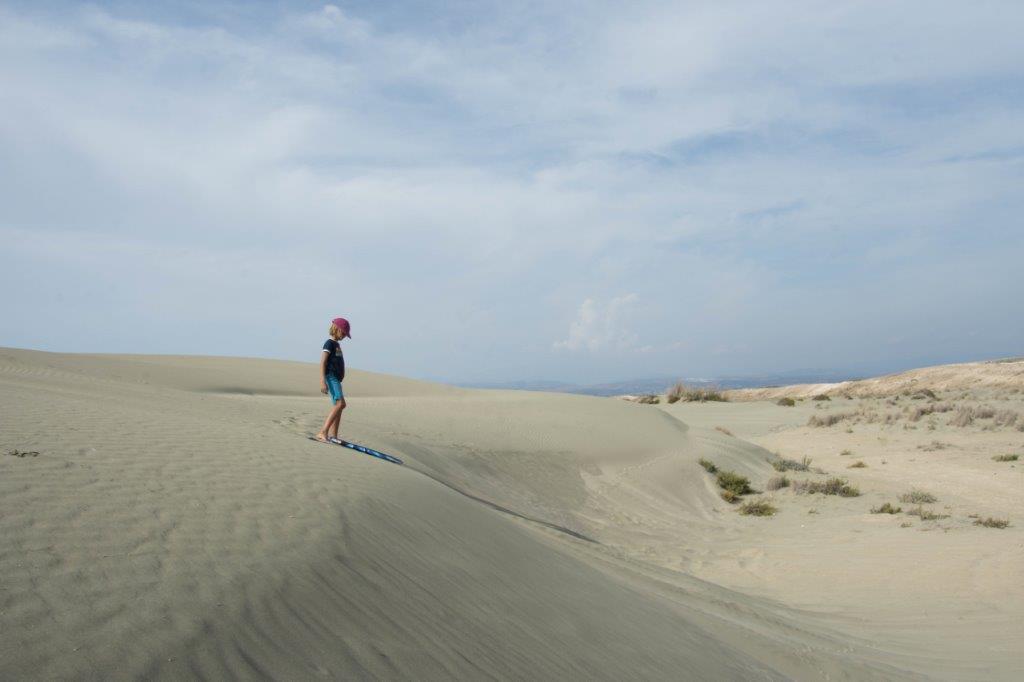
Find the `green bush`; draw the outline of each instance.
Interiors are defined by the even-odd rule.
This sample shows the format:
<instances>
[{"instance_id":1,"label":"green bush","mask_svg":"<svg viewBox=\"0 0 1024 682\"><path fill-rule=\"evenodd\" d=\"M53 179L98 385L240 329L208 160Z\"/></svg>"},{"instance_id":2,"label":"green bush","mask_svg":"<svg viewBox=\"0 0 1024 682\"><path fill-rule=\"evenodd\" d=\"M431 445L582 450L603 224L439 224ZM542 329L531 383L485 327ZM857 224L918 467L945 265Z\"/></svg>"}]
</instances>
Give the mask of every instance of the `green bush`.
<instances>
[{"instance_id":1,"label":"green bush","mask_svg":"<svg viewBox=\"0 0 1024 682\"><path fill-rule=\"evenodd\" d=\"M736 495L743 495L752 492L749 486L749 479L745 477L730 471L719 471L716 479L718 486L725 490L730 491Z\"/></svg>"},{"instance_id":2,"label":"green bush","mask_svg":"<svg viewBox=\"0 0 1024 682\"><path fill-rule=\"evenodd\" d=\"M702 457L699 461L700 466L701 466L708 472L714 474L718 472L717 466L712 462Z\"/></svg>"},{"instance_id":3,"label":"green bush","mask_svg":"<svg viewBox=\"0 0 1024 682\"><path fill-rule=\"evenodd\" d=\"M787 407L792 407L796 405L795 399L788 397L781 397L776 403L777 405Z\"/></svg>"}]
</instances>

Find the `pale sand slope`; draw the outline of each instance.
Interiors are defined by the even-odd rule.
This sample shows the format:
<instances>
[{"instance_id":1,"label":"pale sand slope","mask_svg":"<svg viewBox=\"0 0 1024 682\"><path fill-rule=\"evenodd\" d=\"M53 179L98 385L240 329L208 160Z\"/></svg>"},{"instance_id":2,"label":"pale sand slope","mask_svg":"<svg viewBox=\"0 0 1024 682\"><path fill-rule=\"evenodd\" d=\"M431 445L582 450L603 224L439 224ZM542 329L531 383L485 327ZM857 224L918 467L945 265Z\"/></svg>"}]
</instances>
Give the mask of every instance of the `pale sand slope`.
<instances>
[{"instance_id":1,"label":"pale sand slope","mask_svg":"<svg viewBox=\"0 0 1024 682\"><path fill-rule=\"evenodd\" d=\"M1019 522L1002 531L959 526L946 533L906 529L860 512L867 498L833 501L814 520L823 524L808 537L796 499L772 519L741 517L719 498L712 479L695 464L702 454L761 483L772 473L759 447L684 422L654 407L580 396L461 390L354 371L346 382L345 436L404 457L404 468L306 439L326 412L313 365L244 359L66 355L0 349L0 679L250 678L751 679L1017 679L1024 671L1019 651L1021 539ZM935 576L922 586L899 573L922 557L961 570L969 560L940 551L972 553L977 567L966 584ZM832 589L851 556L869 565L868 585L886 571L915 590ZM816 571L783 557L792 551L820 559ZM853 551L829 534L837 535L860 542ZM39 456L7 456L13 449L39 451ZM839 582L856 583L863 577L851 571ZM803 550L820 537L818 553Z\"/></svg>"}]
</instances>

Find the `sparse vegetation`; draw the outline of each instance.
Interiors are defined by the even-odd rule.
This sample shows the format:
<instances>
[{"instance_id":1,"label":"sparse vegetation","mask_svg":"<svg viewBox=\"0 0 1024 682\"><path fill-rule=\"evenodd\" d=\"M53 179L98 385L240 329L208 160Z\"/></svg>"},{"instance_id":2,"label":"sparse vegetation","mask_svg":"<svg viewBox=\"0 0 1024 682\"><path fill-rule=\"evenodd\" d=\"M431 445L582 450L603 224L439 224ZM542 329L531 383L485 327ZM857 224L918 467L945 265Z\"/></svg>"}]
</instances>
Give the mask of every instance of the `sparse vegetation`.
<instances>
[{"instance_id":1,"label":"sparse vegetation","mask_svg":"<svg viewBox=\"0 0 1024 682\"><path fill-rule=\"evenodd\" d=\"M641 404L660 404L660 398L655 395L643 395L638 398L637 402Z\"/></svg>"},{"instance_id":2,"label":"sparse vegetation","mask_svg":"<svg viewBox=\"0 0 1024 682\"><path fill-rule=\"evenodd\" d=\"M918 489L914 489L909 492L903 494L899 498L901 502L912 504L933 503L937 501L937 498L932 494L926 491Z\"/></svg>"},{"instance_id":3,"label":"sparse vegetation","mask_svg":"<svg viewBox=\"0 0 1024 682\"><path fill-rule=\"evenodd\" d=\"M928 452L944 450L950 446L945 443L935 440L933 440L930 444L917 446L918 449Z\"/></svg>"},{"instance_id":4,"label":"sparse vegetation","mask_svg":"<svg viewBox=\"0 0 1024 682\"><path fill-rule=\"evenodd\" d=\"M731 504L735 503L741 499L739 495L730 490L723 490L720 494L721 498Z\"/></svg>"},{"instance_id":5,"label":"sparse vegetation","mask_svg":"<svg viewBox=\"0 0 1024 682\"><path fill-rule=\"evenodd\" d=\"M817 394L819 395L815 395L812 399L814 401L831 401L831 399L828 395L822 394Z\"/></svg>"},{"instance_id":6,"label":"sparse vegetation","mask_svg":"<svg viewBox=\"0 0 1024 682\"><path fill-rule=\"evenodd\" d=\"M712 462L704 458L701 458L698 463L708 472L714 474L718 472L717 466Z\"/></svg>"},{"instance_id":7,"label":"sparse vegetation","mask_svg":"<svg viewBox=\"0 0 1024 682\"><path fill-rule=\"evenodd\" d=\"M716 426L715 429L716 430L728 436L733 436L733 433L728 429L724 427L720 426Z\"/></svg>"},{"instance_id":8,"label":"sparse vegetation","mask_svg":"<svg viewBox=\"0 0 1024 682\"><path fill-rule=\"evenodd\" d=\"M934 512L929 509L925 509L921 504L916 509L912 509L907 512L908 515L920 517L922 521L938 520L948 518L949 514L941 514Z\"/></svg>"},{"instance_id":9,"label":"sparse vegetation","mask_svg":"<svg viewBox=\"0 0 1024 682\"><path fill-rule=\"evenodd\" d=\"M671 404L679 401L688 402L728 402L728 398L720 391L710 387L702 388L689 388L683 382L678 382L670 388L666 396L667 402Z\"/></svg>"},{"instance_id":10,"label":"sparse vegetation","mask_svg":"<svg viewBox=\"0 0 1024 682\"><path fill-rule=\"evenodd\" d=\"M903 508L894 506L888 502L887 502L878 507L871 508L869 513L876 514L897 514L901 512Z\"/></svg>"},{"instance_id":11,"label":"sparse vegetation","mask_svg":"<svg viewBox=\"0 0 1024 682\"><path fill-rule=\"evenodd\" d=\"M993 460L997 462L1005 462L1018 461L1020 455L1014 454L1004 454L1002 455L997 455L992 457Z\"/></svg>"},{"instance_id":12,"label":"sparse vegetation","mask_svg":"<svg viewBox=\"0 0 1024 682\"><path fill-rule=\"evenodd\" d=\"M798 493L832 495L836 495L844 497L855 497L860 495L859 489L854 486L849 485L845 479L834 477L823 481L812 481L806 480L793 482L792 489Z\"/></svg>"},{"instance_id":13,"label":"sparse vegetation","mask_svg":"<svg viewBox=\"0 0 1024 682\"><path fill-rule=\"evenodd\" d=\"M790 484L790 480L784 475L773 477L766 482L766 490L773 491L788 487Z\"/></svg>"},{"instance_id":14,"label":"sparse vegetation","mask_svg":"<svg viewBox=\"0 0 1024 682\"><path fill-rule=\"evenodd\" d=\"M975 416L975 410L971 407L961 407L949 422L950 425L960 427L970 426L974 422Z\"/></svg>"},{"instance_id":15,"label":"sparse vegetation","mask_svg":"<svg viewBox=\"0 0 1024 682\"><path fill-rule=\"evenodd\" d=\"M860 460L859 460L848 466L848 468L865 468L868 466L864 461Z\"/></svg>"},{"instance_id":16,"label":"sparse vegetation","mask_svg":"<svg viewBox=\"0 0 1024 682\"><path fill-rule=\"evenodd\" d=\"M730 491L738 496L753 492L749 485L749 479L743 476L730 471L718 471L716 479L717 483L723 490Z\"/></svg>"},{"instance_id":17,"label":"sparse vegetation","mask_svg":"<svg viewBox=\"0 0 1024 682\"><path fill-rule=\"evenodd\" d=\"M840 452L840 456L852 456L853 452L852 451L848 449L844 449L844 450Z\"/></svg>"},{"instance_id":18,"label":"sparse vegetation","mask_svg":"<svg viewBox=\"0 0 1024 682\"><path fill-rule=\"evenodd\" d=\"M1003 529L1010 525L1009 519L999 519L991 517L988 517L984 519L979 518L974 521L974 525L993 528Z\"/></svg>"},{"instance_id":19,"label":"sparse vegetation","mask_svg":"<svg viewBox=\"0 0 1024 682\"><path fill-rule=\"evenodd\" d=\"M33 457L37 457L40 453L37 451L23 451L16 449L6 453L6 455L20 458Z\"/></svg>"},{"instance_id":20,"label":"sparse vegetation","mask_svg":"<svg viewBox=\"0 0 1024 682\"><path fill-rule=\"evenodd\" d=\"M855 415L855 413L849 412L837 412L820 415L812 415L809 419L807 425L813 427L830 427L842 421L849 419Z\"/></svg>"},{"instance_id":21,"label":"sparse vegetation","mask_svg":"<svg viewBox=\"0 0 1024 682\"><path fill-rule=\"evenodd\" d=\"M776 405L787 407L792 407L796 405L795 399L788 397L783 397L776 401Z\"/></svg>"},{"instance_id":22,"label":"sparse vegetation","mask_svg":"<svg viewBox=\"0 0 1024 682\"><path fill-rule=\"evenodd\" d=\"M773 515L778 511L777 508L765 500L752 500L746 502L740 506L738 511L741 515L764 516L769 516Z\"/></svg>"},{"instance_id":23,"label":"sparse vegetation","mask_svg":"<svg viewBox=\"0 0 1024 682\"><path fill-rule=\"evenodd\" d=\"M811 459L805 456L800 461L789 459L781 458L777 460L770 461L771 466L777 471L784 472L789 470L798 471L806 471L810 469Z\"/></svg>"}]
</instances>

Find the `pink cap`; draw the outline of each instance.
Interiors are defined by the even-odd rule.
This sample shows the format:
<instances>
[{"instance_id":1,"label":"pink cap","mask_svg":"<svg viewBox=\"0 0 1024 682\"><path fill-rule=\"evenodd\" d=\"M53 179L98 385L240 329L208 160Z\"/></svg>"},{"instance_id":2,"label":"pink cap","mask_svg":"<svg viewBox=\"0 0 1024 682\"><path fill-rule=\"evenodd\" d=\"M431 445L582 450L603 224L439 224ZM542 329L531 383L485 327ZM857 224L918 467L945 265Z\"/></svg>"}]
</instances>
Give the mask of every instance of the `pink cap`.
<instances>
[{"instance_id":1,"label":"pink cap","mask_svg":"<svg viewBox=\"0 0 1024 682\"><path fill-rule=\"evenodd\" d=\"M350 324L348 320L344 318L339 317L332 320L332 324L338 327L342 331L343 337L351 338L350 328Z\"/></svg>"}]
</instances>

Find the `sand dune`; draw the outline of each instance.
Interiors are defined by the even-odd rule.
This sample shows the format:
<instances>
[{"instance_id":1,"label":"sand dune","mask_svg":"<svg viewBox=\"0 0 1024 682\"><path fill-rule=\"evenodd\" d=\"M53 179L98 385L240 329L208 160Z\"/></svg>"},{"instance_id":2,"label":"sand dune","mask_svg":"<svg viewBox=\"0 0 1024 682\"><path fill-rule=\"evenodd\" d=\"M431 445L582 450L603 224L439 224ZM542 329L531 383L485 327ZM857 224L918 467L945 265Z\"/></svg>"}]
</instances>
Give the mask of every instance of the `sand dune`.
<instances>
[{"instance_id":1,"label":"sand dune","mask_svg":"<svg viewBox=\"0 0 1024 682\"><path fill-rule=\"evenodd\" d=\"M345 436L401 456L405 467L306 440L326 411L312 364L252 359L51 354L5 348L0 355L0 679L256 678L507 679L1015 679L1024 673L1020 652L1022 538L1018 523L1001 531L973 528L910 535L894 523L879 530L863 499L838 501L807 525L806 500L786 500L787 509L771 520L738 516L696 461L703 456L749 477L757 487L774 474L757 440L806 428L795 412L761 404L716 406L713 414L697 406L656 407L582 396L457 389L354 370L345 384L350 406L342 425ZM1019 514L1019 498L1005 468L976 485L1006 496L1002 504ZM972 560L927 567L952 551L972 554ZM734 423L735 438L713 429L722 420ZM980 492L963 502L983 506Z\"/></svg>"}]
</instances>

